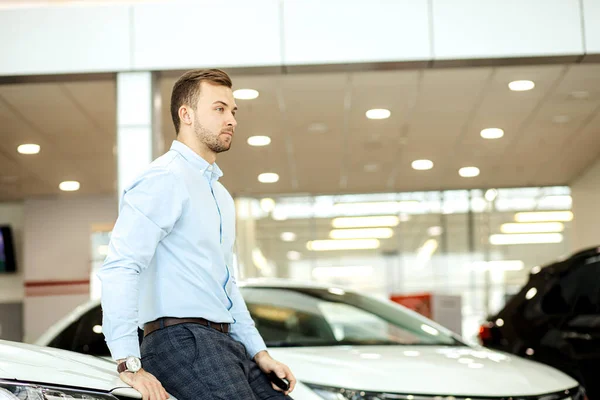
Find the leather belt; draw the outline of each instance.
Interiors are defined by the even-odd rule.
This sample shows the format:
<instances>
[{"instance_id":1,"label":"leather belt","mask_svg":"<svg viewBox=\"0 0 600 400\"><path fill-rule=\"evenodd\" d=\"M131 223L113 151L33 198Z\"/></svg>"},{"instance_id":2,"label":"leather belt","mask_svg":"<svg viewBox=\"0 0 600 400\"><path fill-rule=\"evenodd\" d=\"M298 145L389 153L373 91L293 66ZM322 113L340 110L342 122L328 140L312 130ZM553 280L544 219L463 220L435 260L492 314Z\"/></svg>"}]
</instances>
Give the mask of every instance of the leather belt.
<instances>
[{"instance_id":1,"label":"leather belt","mask_svg":"<svg viewBox=\"0 0 600 400\"><path fill-rule=\"evenodd\" d=\"M154 321L149 322L144 325L144 337L145 337L157 330L167 327L184 323L191 323L198 324L212 328L220 332L225 333L229 333L230 329L230 323L217 323L207 320L203 318L183 318L163 317L165 318L160 318Z\"/></svg>"}]
</instances>

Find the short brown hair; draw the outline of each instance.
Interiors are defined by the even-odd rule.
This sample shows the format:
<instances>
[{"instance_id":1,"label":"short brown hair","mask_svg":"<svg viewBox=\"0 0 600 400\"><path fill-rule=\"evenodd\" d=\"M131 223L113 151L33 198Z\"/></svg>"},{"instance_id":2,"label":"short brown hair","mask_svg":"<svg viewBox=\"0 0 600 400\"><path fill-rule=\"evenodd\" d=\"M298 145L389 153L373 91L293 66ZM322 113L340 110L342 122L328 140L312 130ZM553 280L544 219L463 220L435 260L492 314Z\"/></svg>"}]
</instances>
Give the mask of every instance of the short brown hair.
<instances>
[{"instance_id":1,"label":"short brown hair","mask_svg":"<svg viewBox=\"0 0 600 400\"><path fill-rule=\"evenodd\" d=\"M179 134L180 125L180 121L178 113L180 107L185 104L195 108L200 92L201 82L205 81L213 84L220 85L232 88L232 82L229 76L224 71L217 69L199 69L189 71L182 75L173 86L171 101L171 114L176 134Z\"/></svg>"}]
</instances>

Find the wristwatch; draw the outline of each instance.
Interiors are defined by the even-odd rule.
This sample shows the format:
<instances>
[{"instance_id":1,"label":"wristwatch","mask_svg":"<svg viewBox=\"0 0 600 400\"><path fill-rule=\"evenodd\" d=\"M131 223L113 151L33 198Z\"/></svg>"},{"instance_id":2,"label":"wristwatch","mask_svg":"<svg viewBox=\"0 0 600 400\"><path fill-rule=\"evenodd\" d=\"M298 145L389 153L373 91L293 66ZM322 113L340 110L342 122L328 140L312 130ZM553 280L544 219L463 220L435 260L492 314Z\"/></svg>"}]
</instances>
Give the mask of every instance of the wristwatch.
<instances>
[{"instance_id":1,"label":"wristwatch","mask_svg":"<svg viewBox=\"0 0 600 400\"><path fill-rule=\"evenodd\" d=\"M118 364L117 370L120 374L121 373L125 371L134 372L132 373L138 372L141 368L141 362L140 358L134 356L130 356L126 358L126 360Z\"/></svg>"}]
</instances>

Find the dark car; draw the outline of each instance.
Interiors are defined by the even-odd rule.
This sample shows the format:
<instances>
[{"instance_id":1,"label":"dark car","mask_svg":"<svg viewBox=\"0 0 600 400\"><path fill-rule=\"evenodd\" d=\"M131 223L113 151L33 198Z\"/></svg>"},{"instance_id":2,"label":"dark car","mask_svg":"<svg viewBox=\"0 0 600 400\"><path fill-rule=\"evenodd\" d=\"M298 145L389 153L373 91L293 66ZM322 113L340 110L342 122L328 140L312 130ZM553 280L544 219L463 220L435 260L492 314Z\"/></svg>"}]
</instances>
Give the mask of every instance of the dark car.
<instances>
[{"instance_id":1,"label":"dark car","mask_svg":"<svg viewBox=\"0 0 600 400\"><path fill-rule=\"evenodd\" d=\"M578 252L565 259L555 262L544 267L533 269L527 283L520 292L511 298L502 310L492 317L480 328L479 339L484 346L511 353L550 365L570 375L581 383L587 390L589 400L600 400L600 246Z\"/></svg>"}]
</instances>

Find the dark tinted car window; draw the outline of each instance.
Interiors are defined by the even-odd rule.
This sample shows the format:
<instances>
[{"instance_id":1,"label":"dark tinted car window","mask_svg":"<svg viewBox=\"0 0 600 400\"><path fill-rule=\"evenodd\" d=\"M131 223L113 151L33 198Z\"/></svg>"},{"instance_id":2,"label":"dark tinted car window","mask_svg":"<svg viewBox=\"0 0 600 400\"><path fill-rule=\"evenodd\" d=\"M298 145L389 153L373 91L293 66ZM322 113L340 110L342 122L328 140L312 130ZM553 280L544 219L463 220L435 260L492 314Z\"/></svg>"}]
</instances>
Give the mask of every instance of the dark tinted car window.
<instances>
[{"instance_id":1,"label":"dark tinted car window","mask_svg":"<svg viewBox=\"0 0 600 400\"><path fill-rule=\"evenodd\" d=\"M70 325L52 340L48 346L97 356L104 356L108 357L110 353L101 330L102 320L102 314L100 306L93 308Z\"/></svg>"},{"instance_id":2,"label":"dark tinted car window","mask_svg":"<svg viewBox=\"0 0 600 400\"><path fill-rule=\"evenodd\" d=\"M551 315L564 315L568 314L585 315L596 314L600 313L600 285L598 281L600 277L600 262L596 261L597 262L587 263L575 269L559 279L544 296L542 303L542 307L543 311Z\"/></svg>"}]
</instances>

